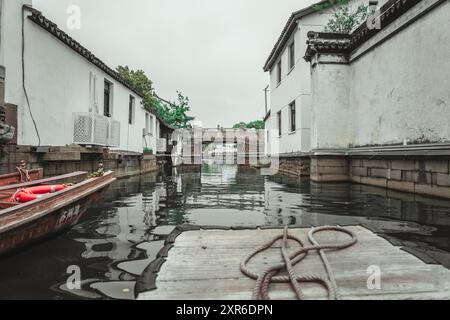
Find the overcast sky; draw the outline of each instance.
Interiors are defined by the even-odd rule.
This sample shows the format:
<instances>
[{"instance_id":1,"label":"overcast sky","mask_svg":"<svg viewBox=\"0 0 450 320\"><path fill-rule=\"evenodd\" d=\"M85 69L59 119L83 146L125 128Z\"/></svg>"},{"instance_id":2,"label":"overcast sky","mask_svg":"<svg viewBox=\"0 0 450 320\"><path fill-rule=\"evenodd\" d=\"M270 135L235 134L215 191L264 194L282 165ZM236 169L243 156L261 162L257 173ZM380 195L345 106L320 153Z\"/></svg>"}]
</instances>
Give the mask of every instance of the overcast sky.
<instances>
[{"instance_id":1,"label":"overcast sky","mask_svg":"<svg viewBox=\"0 0 450 320\"><path fill-rule=\"evenodd\" d=\"M264 116L264 100L263 89L268 83L268 76L262 69L264 63L291 13L317 1L311 0L34 0L33 5L101 59L113 68L120 64L136 69L143 69L150 77L158 94L166 99L175 100L178 89L190 98L193 116L203 122L204 127L214 127L219 124L228 127L240 121L250 121L260 119ZM72 30L67 29L67 8L71 5L77 5L81 10L81 29Z\"/></svg>"}]
</instances>

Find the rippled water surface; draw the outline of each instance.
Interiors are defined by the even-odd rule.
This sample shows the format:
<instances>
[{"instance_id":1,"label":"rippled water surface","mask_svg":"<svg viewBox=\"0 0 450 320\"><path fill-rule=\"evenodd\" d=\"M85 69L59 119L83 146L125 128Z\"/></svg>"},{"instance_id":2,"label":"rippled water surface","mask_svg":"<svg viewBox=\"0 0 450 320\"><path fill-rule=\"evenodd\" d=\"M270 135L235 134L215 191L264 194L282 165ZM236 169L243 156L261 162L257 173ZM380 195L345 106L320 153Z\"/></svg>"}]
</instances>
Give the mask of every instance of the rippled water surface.
<instances>
[{"instance_id":1,"label":"rippled water surface","mask_svg":"<svg viewBox=\"0 0 450 320\"><path fill-rule=\"evenodd\" d=\"M151 174L116 181L102 198L85 215L77 226L68 232L34 245L17 253L0 258L0 299L18 298L23 299L103 299L107 298L134 299L134 285L137 278L149 263L154 260L166 237L176 225L187 223L202 225L243 226L280 226L285 224L306 226L363 224L419 252L423 252L450 268L450 201L422 197L366 186L346 184L313 184L306 180L283 176L263 177L255 169L205 164L199 172L181 173L174 171L171 175ZM76 267L81 271L82 288L69 290L65 285L69 277L68 268Z\"/></svg>"}]
</instances>

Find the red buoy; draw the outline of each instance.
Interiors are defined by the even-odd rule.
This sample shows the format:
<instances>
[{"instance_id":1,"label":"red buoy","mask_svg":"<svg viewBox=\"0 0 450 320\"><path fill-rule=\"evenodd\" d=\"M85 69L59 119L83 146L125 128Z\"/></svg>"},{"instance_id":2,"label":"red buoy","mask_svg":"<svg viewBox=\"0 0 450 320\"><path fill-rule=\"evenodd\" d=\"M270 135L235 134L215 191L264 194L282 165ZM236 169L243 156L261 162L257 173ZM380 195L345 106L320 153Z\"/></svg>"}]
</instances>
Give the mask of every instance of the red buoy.
<instances>
[{"instance_id":1,"label":"red buoy","mask_svg":"<svg viewBox=\"0 0 450 320\"><path fill-rule=\"evenodd\" d=\"M41 186L38 186L27 188L22 189L17 192L14 196L13 202L14 200L17 202L24 203L36 200L41 198L46 194L58 192L64 190L66 187L63 185L45 185Z\"/></svg>"},{"instance_id":2,"label":"red buoy","mask_svg":"<svg viewBox=\"0 0 450 320\"><path fill-rule=\"evenodd\" d=\"M65 186L61 185L42 185L44 186L39 186L23 189L33 194L44 194L53 193L61 191L65 189Z\"/></svg>"},{"instance_id":3,"label":"red buoy","mask_svg":"<svg viewBox=\"0 0 450 320\"><path fill-rule=\"evenodd\" d=\"M29 202L43 197L43 195L40 195L28 193L27 192L21 191L22 192L18 192L15 197L16 201L23 203Z\"/></svg>"}]
</instances>

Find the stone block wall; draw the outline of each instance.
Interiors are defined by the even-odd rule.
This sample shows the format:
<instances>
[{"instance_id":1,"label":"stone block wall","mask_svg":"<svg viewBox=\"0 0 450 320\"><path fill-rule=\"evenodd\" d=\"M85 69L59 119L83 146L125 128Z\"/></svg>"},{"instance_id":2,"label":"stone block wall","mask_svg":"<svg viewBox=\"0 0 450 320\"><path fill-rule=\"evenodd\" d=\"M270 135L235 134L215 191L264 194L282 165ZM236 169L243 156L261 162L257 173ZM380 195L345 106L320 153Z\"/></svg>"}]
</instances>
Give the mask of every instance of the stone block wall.
<instances>
[{"instance_id":1,"label":"stone block wall","mask_svg":"<svg viewBox=\"0 0 450 320\"><path fill-rule=\"evenodd\" d=\"M103 163L104 169L114 171L116 177L123 177L141 174L159 170L160 165L156 160L156 156L150 155L131 154L116 152L103 152L103 150L87 149L79 147L48 147L42 148L46 151L35 152L31 146L23 146L9 145L4 147L0 159L1 166L0 170L0 174L10 173L16 171L17 164L22 160L26 161L29 169L43 168L45 177L51 176L60 175L76 171L83 171L92 172L97 170L99 163Z\"/></svg>"},{"instance_id":2,"label":"stone block wall","mask_svg":"<svg viewBox=\"0 0 450 320\"><path fill-rule=\"evenodd\" d=\"M416 159L401 160L395 159L376 160L354 159L350 160L350 178L353 182L371 185L413 193L441 197L450 198L450 170L448 158L439 158L421 159Z\"/></svg>"},{"instance_id":3,"label":"stone block wall","mask_svg":"<svg viewBox=\"0 0 450 320\"><path fill-rule=\"evenodd\" d=\"M349 175L349 160L345 157L337 157L317 158L313 157L311 160L311 180L317 182L346 182L350 180Z\"/></svg>"},{"instance_id":4,"label":"stone block wall","mask_svg":"<svg viewBox=\"0 0 450 320\"><path fill-rule=\"evenodd\" d=\"M345 156L322 156L311 158L311 180L315 182L351 182L411 193L437 197L450 198L450 158L441 156L430 157L420 156L413 158L407 159L399 157L382 157L373 158L361 156L356 158Z\"/></svg>"},{"instance_id":5,"label":"stone block wall","mask_svg":"<svg viewBox=\"0 0 450 320\"><path fill-rule=\"evenodd\" d=\"M310 168L311 162L309 157L280 157L279 162L279 172L291 175L298 176L310 176Z\"/></svg>"}]
</instances>

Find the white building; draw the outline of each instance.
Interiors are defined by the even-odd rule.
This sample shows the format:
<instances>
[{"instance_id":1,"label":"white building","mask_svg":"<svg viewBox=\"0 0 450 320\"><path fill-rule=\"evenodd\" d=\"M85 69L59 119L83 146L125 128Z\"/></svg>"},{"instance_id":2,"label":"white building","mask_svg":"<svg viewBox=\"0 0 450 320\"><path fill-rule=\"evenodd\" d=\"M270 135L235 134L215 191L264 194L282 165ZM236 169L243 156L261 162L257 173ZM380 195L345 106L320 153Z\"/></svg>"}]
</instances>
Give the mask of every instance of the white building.
<instances>
[{"instance_id":1,"label":"white building","mask_svg":"<svg viewBox=\"0 0 450 320\"><path fill-rule=\"evenodd\" d=\"M106 65L91 52L60 29L40 12L32 8L32 0L0 0L1 14L0 64L6 68L5 93L5 100L8 112L13 113L12 118L16 120L15 126L17 135L15 141L18 145L47 146L62 146L76 144L110 147L114 150L143 153L144 147L156 151L158 139L160 135L160 120L152 113L143 108L141 95L128 84L112 69ZM24 82L21 76L24 71Z\"/></svg>"},{"instance_id":2,"label":"white building","mask_svg":"<svg viewBox=\"0 0 450 320\"><path fill-rule=\"evenodd\" d=\"M450 50L450 0L390 0L381 7L373 25L363 24L349 34L335 34L315 32L308 33L308 47L304 58L310 62L312 82L312 150L310 158L310 179L316 182L352 182L428 196L450 198L450 127L447 120L450 116L450 96L448 86L450 79L450 63L448 57Z\"/></svg>"},{"instance_id":3,"label":"white building","mask_svg":"<svg viewBox=\"0 0 450 320\"><path fill-rule=\"evenodd\" d=\"M312 119L311 106L311 77L310 64L303 59L307 47L308 31L322 31L332 15L337 6L328 6L329 1L322 1L293 13L288 21L264 66L264 71L269 72L270 78L269 92L270 106L264 119L268 133L274 132L275 136L268 137L267 146L268 154L278 154L283 155L309 153L311 149L311 123ZM348 1L355 10L359 5L373 3L375 1L361 0ZM386 1L377 1L380 5ZM274 139L278 140L274 145Z\"/></svg>"},{"instance_id":4,"label":"white building","mask_svg":"<svg viewBox=\"0 0 450 320\"><path fill-rule=\"evenodd\" d=\"M320 33L310 33L306 57L311 66L314 110L312 144L313 151L334 150L342 150L374 147L379 148L405 147L416 144L416 151L424 152L426 146L436 149L436 144L448 144L450 140L450 127L447 120L450 116L450 97L448 85L450 78L450 64L448 58L450 51L450 35L449 2L436 0L417 0L409 2L402 2L389 8L381 8L384 13L382 29L369 33L364 25L349 35L343 36Z\"/></svg>"}]
</instances>

